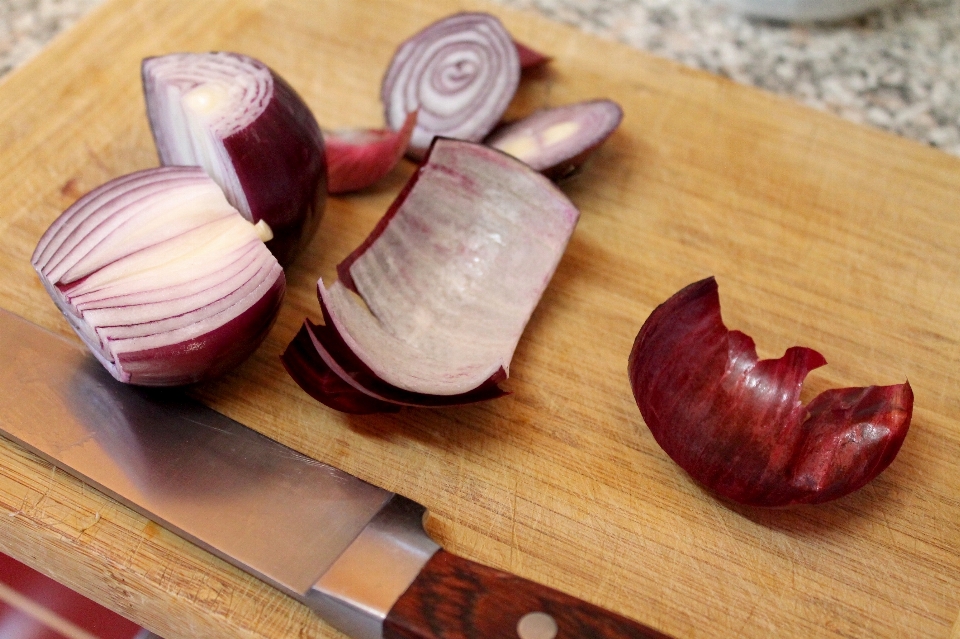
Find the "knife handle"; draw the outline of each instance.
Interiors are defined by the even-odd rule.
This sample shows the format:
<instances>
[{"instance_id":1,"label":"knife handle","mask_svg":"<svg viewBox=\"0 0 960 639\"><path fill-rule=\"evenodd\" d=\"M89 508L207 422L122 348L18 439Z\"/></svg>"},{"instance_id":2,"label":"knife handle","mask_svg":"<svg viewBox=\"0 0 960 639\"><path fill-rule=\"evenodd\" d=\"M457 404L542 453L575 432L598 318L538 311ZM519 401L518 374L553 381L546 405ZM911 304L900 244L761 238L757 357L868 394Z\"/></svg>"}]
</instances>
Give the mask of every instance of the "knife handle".
<instances>
[{"instance_id":1,"label":"knife handle","mask_svg":"<svg viewBox=\"0 0 960 639\"><path fill-rule=\"evenodd\" d=\"M582 639L587 637L595 639L629 638L634 639L669 639L668 636L621 616L552 589L454 555L441 549L426 564L409 588L392 607L383 623L383 639Z\"/></svg>"}]
</instances>

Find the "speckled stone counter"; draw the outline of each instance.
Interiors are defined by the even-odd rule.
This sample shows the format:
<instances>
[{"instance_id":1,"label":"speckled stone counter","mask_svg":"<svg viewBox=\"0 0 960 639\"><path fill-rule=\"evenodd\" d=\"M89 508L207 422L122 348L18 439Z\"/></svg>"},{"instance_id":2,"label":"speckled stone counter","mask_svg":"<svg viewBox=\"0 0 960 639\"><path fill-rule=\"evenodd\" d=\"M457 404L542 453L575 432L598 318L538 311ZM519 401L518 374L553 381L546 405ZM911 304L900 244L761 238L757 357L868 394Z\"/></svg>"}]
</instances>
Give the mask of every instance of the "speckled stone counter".
<instances>
[{"instance_id":1,"label":"speckled stone counter","mask_svg":"<svg viewBox=\"0 0 960 639\"><path fill-rule=\"evenodd\" d=\"M879 127L960 155L960 0L909 0L843 23L794 25L749 19L726 10L717 0L494 0L502 5L533 11L608 38L798 100L862 124ZM23 63L59 32L98 4L101 0L0 0L0 75Z\"/></svg>"}]
</instances>

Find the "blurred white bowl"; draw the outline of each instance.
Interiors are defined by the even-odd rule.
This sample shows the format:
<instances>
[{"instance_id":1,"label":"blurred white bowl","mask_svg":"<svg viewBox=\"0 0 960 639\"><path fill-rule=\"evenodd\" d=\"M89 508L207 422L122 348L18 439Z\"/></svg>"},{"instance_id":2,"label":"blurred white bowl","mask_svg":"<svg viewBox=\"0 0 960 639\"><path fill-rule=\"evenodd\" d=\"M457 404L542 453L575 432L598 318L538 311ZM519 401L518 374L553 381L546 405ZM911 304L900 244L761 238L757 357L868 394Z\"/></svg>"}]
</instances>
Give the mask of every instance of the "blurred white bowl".
<instances>
[{"instance_id":1,"label":"blurred white bowl","mask_svg":"<svg viewBox=\"0 0 960 639\"><path fill-rule=\"evenodd\" d=\"M793 21L835 20L854 16L882 6L892 4L895 0L722 0L723 4L738 12L757 17L780 20Z\"/></svg>"}]
</instances>

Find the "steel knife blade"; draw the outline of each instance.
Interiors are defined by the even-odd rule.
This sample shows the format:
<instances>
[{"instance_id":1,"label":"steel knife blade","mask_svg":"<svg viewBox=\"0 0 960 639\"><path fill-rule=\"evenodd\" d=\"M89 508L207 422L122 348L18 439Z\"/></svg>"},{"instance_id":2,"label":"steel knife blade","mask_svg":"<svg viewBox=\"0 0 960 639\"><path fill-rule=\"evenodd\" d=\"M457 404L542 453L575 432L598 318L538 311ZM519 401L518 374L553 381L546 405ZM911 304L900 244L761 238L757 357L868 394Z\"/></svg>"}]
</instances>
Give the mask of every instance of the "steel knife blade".
<instances>
[{"instance_id":1,"label":"steel knife blade","mask_svg":"<svg viewBox=\"0 0 960 639\"><path fill-rule=\"evenodd\" d=\"M115 381L85 349L0 308L0 433L143 515L307 605L331 625L358 639L546 639L584 637L666 637L657 631L573 597L444 551L423 530L424 507L299 453L187 397L181 390L135 388Z\"/></svg>"}]
</instances>

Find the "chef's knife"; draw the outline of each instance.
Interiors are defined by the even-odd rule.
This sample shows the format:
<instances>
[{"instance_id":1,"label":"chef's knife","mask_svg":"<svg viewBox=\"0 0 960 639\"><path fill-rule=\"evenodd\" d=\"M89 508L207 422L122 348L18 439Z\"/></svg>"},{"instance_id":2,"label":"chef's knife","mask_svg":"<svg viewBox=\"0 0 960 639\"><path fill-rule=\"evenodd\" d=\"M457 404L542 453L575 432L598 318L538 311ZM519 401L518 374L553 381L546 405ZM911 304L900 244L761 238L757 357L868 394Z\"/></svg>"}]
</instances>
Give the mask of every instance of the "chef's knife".
<instances>
[{"instance_id":1,"label":"chef's knife","mask_svg":"<svg viewBox=\"0 0 960 639\"><path fill-rule=\"evenodd\" d=\"M431 541L422 527L424 507L296 452L175 391L136 388L115 382L86 350L0 308L0 432L30 450L151 519L306 604L336 628L358 639L573 639L577 637L662 638L666 636L623 617L554 590L450 554Z\"/></svg>"}]
</instances>

